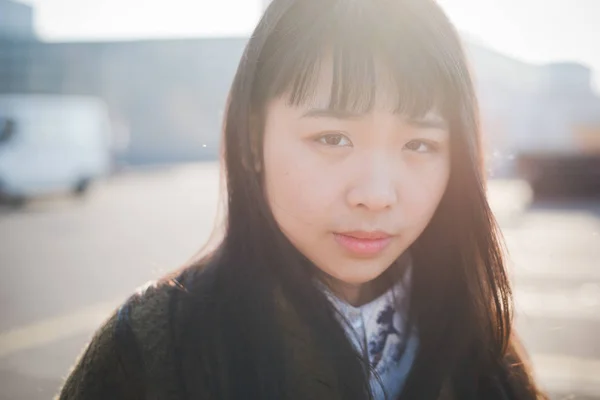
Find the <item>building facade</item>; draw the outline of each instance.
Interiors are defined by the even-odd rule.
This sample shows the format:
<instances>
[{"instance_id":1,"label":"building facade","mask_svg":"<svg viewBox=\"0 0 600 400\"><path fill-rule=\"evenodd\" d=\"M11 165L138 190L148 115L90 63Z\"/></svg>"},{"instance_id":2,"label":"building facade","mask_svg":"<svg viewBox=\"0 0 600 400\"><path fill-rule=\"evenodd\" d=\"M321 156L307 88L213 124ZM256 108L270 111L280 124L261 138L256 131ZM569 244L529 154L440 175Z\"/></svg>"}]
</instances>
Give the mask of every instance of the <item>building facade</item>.
<instances>
[{"instance_id":1,"label":"building facade","mask_svg":"<svg viewBox=\"0 0 600 400\"><path fill-rule=\"evenodd\" d=\"M10 33L0 37L0 93L36 93L90 95L104 99L108 104L115 131L128 137L128 146L118 157L122 162L135 164L162 163L216 158L219 153L222 120L228 92L247 38L212 38L86 43L46 43L36 40L31 27L31 9L23 4L0 0L0 12L10 9L20 22L0 27L0 32ZM491 165L500 174L510 174L513 154L528 141L540 141L531 132L539 132L543 105L562 97L585 108L599 99L590 89L590 71L578 65L535 66L501 55L468 40L466 48L473 67L482 116L482 125Z\"/></svg>"},{"instance_id":2,"label":"building facade","mask_svg":"<svg viewBox=\"0 0 600 400\"><path fill-rule=\"evenodd\" d=\"M0 0L0 39L14 38L18 39L29 40L34 38L33 19L33 9L28 5L8 0Z\"/></svg>"}]
</instances>

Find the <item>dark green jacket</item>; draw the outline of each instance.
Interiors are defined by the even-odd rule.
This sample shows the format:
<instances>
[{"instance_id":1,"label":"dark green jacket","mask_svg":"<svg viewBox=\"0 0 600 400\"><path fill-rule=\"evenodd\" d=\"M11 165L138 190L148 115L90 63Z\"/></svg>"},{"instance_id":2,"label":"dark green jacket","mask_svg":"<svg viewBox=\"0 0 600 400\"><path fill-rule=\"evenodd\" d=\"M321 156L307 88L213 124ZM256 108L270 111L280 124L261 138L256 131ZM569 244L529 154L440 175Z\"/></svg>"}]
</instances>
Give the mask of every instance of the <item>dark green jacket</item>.
<instances>
[{"instance_id":1,"label":"dark green jacket","mask_svg":"<svg viewBox=\"0 0 600 400\"><path fill-rule=\"evenodd\" d=\"M173 307L174 301L182 292L175 281L167 281L150 286L133 296L109 318L105 324L98 330L71 372L57 398L59 400L181 400L187 398L177 357L177 344L173 342L171 328L173 315L177 315ZM342 400L333 371L328 369L329 363L320 361L319 356L312 346L308 332L292 309L280 302L281 322L288 332L294 332L284 340L286 353L289 359L289 365L283 366L292 378L289 400L315 399ZM450 400L454 399L448 384L443 389L439 400ZM206 395L195 396L194 400L213 400L206 390ZM512 396L501 396L497 398L509 400Z\"/></svg>"},{"instance_id":2,"label":"dark green jacket","mask_svg":"<svg viewBox=\"0 0 600 400\"><path fill-rule=\"evenodd\" d=\"M181 292L173 283L165 282L150 286L130 299L112 315L94 336L67 379L58 397L61 400L131 400L135 399L158 400L178 400L186 398L183 392L175 355L175 347L170 334L170 319L173 314L173 301ZM339 399L332 371L327 370L328 363L321 362L304 334L306 330L292 312L281 303L282 323L295 335L290 335L286 342L287 354L291 355L290 376L294 376L292 399ZM210 400L209 394L199 400Z\"/></svg>"}]
</instances>

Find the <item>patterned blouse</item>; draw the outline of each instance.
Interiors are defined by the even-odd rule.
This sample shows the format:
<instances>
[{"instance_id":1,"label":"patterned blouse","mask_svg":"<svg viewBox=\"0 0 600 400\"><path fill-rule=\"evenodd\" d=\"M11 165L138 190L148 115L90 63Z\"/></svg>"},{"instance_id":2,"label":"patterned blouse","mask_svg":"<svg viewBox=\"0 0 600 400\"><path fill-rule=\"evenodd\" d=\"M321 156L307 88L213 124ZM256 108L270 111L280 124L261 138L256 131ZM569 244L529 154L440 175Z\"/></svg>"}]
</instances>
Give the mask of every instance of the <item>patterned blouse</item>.
<instances>
[{"instance_id":1,"label":"patterned blouse","mask_svg":"<svg viewBox=\"0 0 600 400\"><path fill-rule=\"evenodd\" d=\"M338 298L328 289L324 285L320 285L330 301L339 313L339 319L352 343L365 360L369 361L372 373L370 375L370 385L375 400L393 400L399 397L407 375L412 365L418 345L418 339L415 332L409 333L406 328L406 323L411 275L411 268L407 268L403 278L386 292L372 301L359 307L355 307Z\"/></svg>"}]
</instances>

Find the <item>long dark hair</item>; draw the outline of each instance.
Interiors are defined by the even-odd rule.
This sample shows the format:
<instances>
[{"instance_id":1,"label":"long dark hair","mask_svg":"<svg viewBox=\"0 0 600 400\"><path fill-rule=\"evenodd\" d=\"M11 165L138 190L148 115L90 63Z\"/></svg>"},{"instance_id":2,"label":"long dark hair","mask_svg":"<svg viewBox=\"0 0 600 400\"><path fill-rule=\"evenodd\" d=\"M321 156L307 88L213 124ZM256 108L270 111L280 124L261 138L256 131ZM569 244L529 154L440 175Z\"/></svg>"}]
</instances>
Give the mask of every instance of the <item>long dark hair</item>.
<instances>
[{"instance_id":1,"label":"long dark hair","mask_svg":"<svg viewBox=\"0 0 600 400\"><path fill-rule=\"evenodd\" d=\"M452 390L458 398L498 398L535 399L538 395L511 333L511 291L505 268L499 232L487 201L476 102L471 78L457 32L433 0L273 0L250 39L231 88L224 128L223 158L226 175L227 209L224 236L217 250L192 267L186 269L179 279L188 296L174 308L185 317L173 328L181 383L189 398L199 398L209 392L210 398L282 399L303 397L290 391L295 378L288 366L292 357L285 347L286 332L278 318L283 298L289 312L294 313L322 362L330 364L341 399L369 399L368 369L352 347L325 296L313 284L315 267L281 234L265 198L262 165L262 132L266 107L271 99L286 95L291 104L301 104L312 97L323 61L331 61L333 74L330 108L369 111L373 106L378 83L377 66L383 64L394 86L385 89L397 94L397 111L413 117L437 107L449 123L451 136L451 174L447 190L429 226L410 249L414 263L409 318L418 331L420 346L400 399L436 399L444 388Z\"/></svg>"}]
</instances>

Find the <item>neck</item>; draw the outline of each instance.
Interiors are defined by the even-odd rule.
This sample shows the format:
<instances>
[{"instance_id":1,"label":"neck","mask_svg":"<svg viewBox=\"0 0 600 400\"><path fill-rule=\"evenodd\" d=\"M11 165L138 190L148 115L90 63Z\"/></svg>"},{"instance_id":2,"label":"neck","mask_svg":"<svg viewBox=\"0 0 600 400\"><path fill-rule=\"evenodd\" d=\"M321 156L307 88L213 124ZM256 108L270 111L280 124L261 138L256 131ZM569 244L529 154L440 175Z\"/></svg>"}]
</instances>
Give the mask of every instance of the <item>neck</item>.
<instances>
[{"instance_id":1,"label":"neck","mask_svg":"<svg viewBox=\"0 0 600 400\"><path fill-rule=\"evenodd\" d=\"M341 281L331 276L321 277L321 281L326 284L334 295L340 299L355 307L361 306L370 302L384 293L393 285L395 281L388 268L388 270L373 280L365 283L349 283Z\"/></svg>"},{"instance_id":2,"label":"neck","mask_svg":"<svg viewBox=\"0 0 600 400\"><path fill-rule=\"evenodd\" d=\"M378 297L391 287L392 283L385 279L383 275L370 282L359 284L350 284L339 281L330 286L331 289L336 296L353 306L358 307L368 303Z\"/></svg>"},{"instance_id":3,"label":"neck","mask_svg":"<svg viewBox=\"0 0 600 400\"><path fill-rule=\"evenodd\" d=\"M398 261L393 264L383 273L372 281L361 283L349 283L341 281L329 275L320 277L320 280L340 299L355 307L361 306L370 302L384 293L402 277L409 264L409 257L402 257Z\"/></svg>"}]
</instances>

